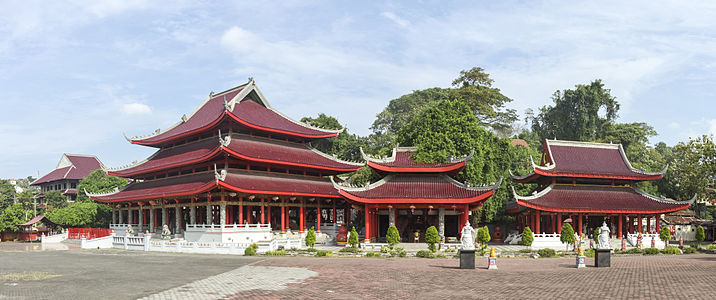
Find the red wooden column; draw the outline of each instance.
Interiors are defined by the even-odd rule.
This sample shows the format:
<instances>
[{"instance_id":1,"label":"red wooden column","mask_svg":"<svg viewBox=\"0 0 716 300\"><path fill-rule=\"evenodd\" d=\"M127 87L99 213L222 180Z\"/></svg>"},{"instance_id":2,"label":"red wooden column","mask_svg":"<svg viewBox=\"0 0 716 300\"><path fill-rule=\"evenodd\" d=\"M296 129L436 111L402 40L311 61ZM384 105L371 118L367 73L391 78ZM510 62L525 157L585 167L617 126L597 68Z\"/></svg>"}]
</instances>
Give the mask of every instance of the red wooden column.
<instances>
[{"instance_id":1,"label":"red wooden column","mask_svg":"<svg viewBox=\"0 0 716 300\"><path fill-rule=\"evenodd\" d=\"M370 242L370 206L366 204L364 212L365 212L365 218L364 216L365 222L365 242Z\"/></svg>"},{"instance_id":2,"label":"red wooden column","mask_svg":"<svg viewBox=\"0 0 716 300\"><path fill-rule=\"evenodd\" d=\"M536 213L536 229L535 233L539 234L543 233L541 231L540 225L541 227L541 211L537 210Z\"/></svg>"},{"instance_id":3,"label":"red wooden column","mask_svg":"<svg viewBox=\"0 0 716 300\"><path fill-rule=\"evenodd\" d=\"M556 219L555 221L556 217L555 214L551 214L550 217L551 215L551 225L552 229L551 233L556 233Z\"/></svg>"},{"instance_id":4,"label":"red wooden column","mask_svg":"<svg viewBox=\"0 0 716 300\"><path fill-rule=\"evenodd\" d=\"M536 223L535 212L532 210L530 210L530 226L532 231L535 232L536 228Z\"/></svg>"},{"instance_id":5,"label":"red wooden column","mask_svg":"<svg viewBox=\"0 0 716 300\"><path fill-rule=\"evenodd\" d=\"M557 214L557 231L555 231L559 234L561 234L562 222L562 214L563 213L559 212Z\"/></svg>"},{"instance_id":6,"label":"red wooden column","mask_svg":"<svg viewBox=\"0 0 716 300\"><path fill-rule=\"evenodd\" d=\"M272 206L268 205L266 207L266 216L267 224L272 224L271 214ZM269 204L271 203L269 200L267 204Z\"/></svg>"},{"instance_id":7,"label":"red wooden column","mask_svg":"<svg viewBox=\"0 0 716 300\"><path fill-rule=\"evenodd\" d=\"M637 218L638 232L640 233L644 233L642 231L642 216L643 215L639 214L638 213Z\"/></svg>"},{"instance_id":8,"label":"red wooden column","mask_svg":"<svg viewBox=\"0 0 716 300\"><path fill-rule=\"evenodd\" d=\"M655 233L657 233L657 235L660 231L661 230L659 226L660 226L660 215L658 214L654 216L655 218Z\"/></svg>"},{"instance_id":9,"label":"red wooden column","mask_svg":"<svg viewBox=\"0 0 716 300\"><path fill-rule=\"evenodd\" d=\"M645 215L646 221L646 232L648 233L652 233L651 222L651 217L652 216L648 215L646 217Z\"/></svg>"},{"instance_id":10,"label":"red wooden column","mask_svg":"<svg viewBox=\"0 0 716 300\"><path fill-rule=\"evenodd\" d=\"M300 202L299 217L299 227L300 233L303 233L304 232L305 214L304 212L305 200L301 200Z\"/></svg>"},{"instance_id":11,"label":"red wooden column","mask_svg":"<svg viewBox=\"0 0 716 300\"><path fill-rule=\"evenodd\" d=\"M336 214L337 210L335 200L333 200L332 218L333 223L336 224L337 222L336 218L337 216L337 212Z\"/></svg>"},{"instance_id":12,"label":"red wooden column","mask_svg":"<svg viewBox=\"0 0 716 300\"><path fill-rule=\"evenodd\" d=\"M581 236L582 233L583 215L584 214L580 213L578 215L578 236Z\"/></svg>"},{"instance_id":13,"label":"red wooden column","mask_svg":"<svg viewBox=\"0 0 716 300\"><path fill-rule=\"evenodd\" d=\"M318 207L316 209L317 215L316 232L320 233L321 231L321 217L322 219L321 212L320 201L317 200Z\"/></svg>"},{"instance_id":14,"label":"red wooden column","mask_svg":"<svg viewBox=\"0 0 716 300\"><path fill-rule=\"evenodd\" d=\"M281 200L281 229L280 233L283 234L285 233L285 200L283 197Z\"/></svg>"},{"instance_id":15,"label":"red wooden column","mask_svg":"<svg viewBox=\"0 0 716 300\"><path fill-rule=\"evenodd\" d=\"M349 206L345 208L344 209L344 225L345 223L347 227L350 222L351 221L350 218L351 218L350 211L350 206Z\"/></svg>"},{"instance_id":16,"label":"red wooden column","mask_svg":"<svg viewBox=\"0 0 716 300\"><path fill-rule=\"evenodd\" d=\"M262 224L266 224L265 221L265 213L264 198L261 198L260 216L260 223Z\"/></svg>"},{"instance_id":17,"label":"red wooden column","mask_svg":"<svg viewBox=\"0 0 716 300\"><path fill-rule=\"evenodd\" d=\"M622 227L623 225L623 221L624 215L623 214L619 214L618 217L618 233L617 237L620 239L623 238L623 231Z\"/></svg>"},{"instance_id":18,"label":"red wooden column","mask_svg":"<svg viewBox=\"0 0 716 300\"><path fill-rule=\"evenodd\" d=\"M238 224L243 224L244 217L243 210L243 204L240 204L238 208ZM243 202L243 198L239 198L239 201Z\"/></svg>"}]
</instances>

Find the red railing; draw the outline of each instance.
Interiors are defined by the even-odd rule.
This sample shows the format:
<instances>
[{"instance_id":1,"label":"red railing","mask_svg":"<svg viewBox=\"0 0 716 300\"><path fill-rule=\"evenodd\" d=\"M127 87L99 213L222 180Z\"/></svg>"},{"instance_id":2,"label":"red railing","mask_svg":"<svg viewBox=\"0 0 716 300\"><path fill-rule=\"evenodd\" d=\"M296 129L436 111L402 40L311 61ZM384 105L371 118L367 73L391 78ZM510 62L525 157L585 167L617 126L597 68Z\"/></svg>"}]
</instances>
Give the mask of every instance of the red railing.
<instances>
[{"instance_id":1,"label":"red railing","mask_svg":"<svg viewBox=\"0 0 716 300\"><path fill-rule=\"evenodd\" d=\"M112 230L108 228L68 228L68 239L82 239L80 238L93 239L108 236L111 234Z\"/></svg>"}]
</instances>

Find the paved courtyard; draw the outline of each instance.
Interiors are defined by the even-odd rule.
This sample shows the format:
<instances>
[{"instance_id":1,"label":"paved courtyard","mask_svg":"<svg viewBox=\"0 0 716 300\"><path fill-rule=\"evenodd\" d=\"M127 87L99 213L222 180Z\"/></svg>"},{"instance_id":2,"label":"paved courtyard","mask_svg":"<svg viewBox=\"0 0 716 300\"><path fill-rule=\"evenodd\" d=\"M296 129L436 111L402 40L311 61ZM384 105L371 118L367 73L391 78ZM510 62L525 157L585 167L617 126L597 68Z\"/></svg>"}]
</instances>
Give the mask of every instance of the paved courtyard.
<instances>
[{"instance_id":1,"label":"paved courtyard","mask_svg":"<svg viewBox=\"0 0 716 300\"><path fill-rule=\"evenodd\" d=\"M194 255L113 250L93 250L31 251L22 245L3 243L0 247L0 299L304 299L414 298L418 299L509 298L549 299L553 298L684 299L699 299L714 298L716 287L712 284L716 269L716 255L644 256L612 257L612 268L574 269L574 258L503 258L498 261L499 270L486 270L484 260L479 257L477 270L459 270L457 259L306 257L248 257L217 255Z\"/></svg>"}]
</instances>

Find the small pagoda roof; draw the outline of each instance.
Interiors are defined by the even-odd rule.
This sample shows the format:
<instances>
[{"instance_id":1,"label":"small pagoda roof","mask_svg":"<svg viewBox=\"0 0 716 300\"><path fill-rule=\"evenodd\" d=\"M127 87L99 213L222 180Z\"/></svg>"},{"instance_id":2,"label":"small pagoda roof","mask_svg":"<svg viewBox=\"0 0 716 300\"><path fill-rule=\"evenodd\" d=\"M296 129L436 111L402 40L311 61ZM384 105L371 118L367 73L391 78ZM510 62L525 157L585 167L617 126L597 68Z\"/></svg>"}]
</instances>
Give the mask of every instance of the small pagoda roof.
<instances>
[{"instance_id":1,"label":"small pagoda roof","mask_svg":"<svg viewBox=\"0 0 716 300\"><path fill-rule=\"evenodd\" d=\"M28 227L36 224L42 221L43 222L47 225L58 225L50 220L46 217L44 215L40 215L35 217L28 221L22 224L18 224L17 226L26 227Z\"/></svg>"},{"instance_id":2,"label":"small pagoda roof","mask_svg":"<svg viewBox=\"0 0 716 300\"><path fill-rule=\"evenodd\" d=\"M94 156L70 154L65 153L62 156L58 164L54 170L32 182L31 185L36 185L59 180L79 180L84 178L89 175L93 171L99 169L104 169L104 165L100 162L98 158Z\"/></svg>"},{"instance_id":3,"label":"small pagoda roof","mask_svg":"<svg viewBox=\"0 0 716 300\"><path fill-rule=\"evenodd\" d=\"M573 177L630 180L656 180L662 178L667 169L668 165L660 172L654 173L632 167L621 144L612 144L555 140L546 140L543 152L543 158L538 166L530 156L534 172L523 176L512 176L513 181L524 183L533 182L541 176L552 177Z\"/></svg>"},{"instance_id":4,"label":"small pagoda roof","mask_svg":"<svg viewBox=\"0 0 716 300\"><path fill-rule=\"evenodd\" d=\"M210 172L203 172L129 184L125 188L116 190L110 193L98 194L87 193L92 199L102 202L120 202L180 197L193 195L206 192L222 187L226 190L249 194L299 196L340 198L339 194L333 187L329 179L320 177L278 174L268 172L235 170L214 171Z\"/></svg>"},{"instance_id":5,"label":"small pagoda roof","mask_svg":"<svg viewBox=\"0 0 716 300\"><path fill-rule=\"evenodd\" d=\"M592 213L642 213L646 214L659 213L667 213L688 208L694 202L695 197L687 201L676 201L658 197L648 194L638 189L627 186L576 185L552 184L543 190L530 196L521 196L516 193L513 186L513 193L516 200L516 204L522 207L551 212ZM514 205L507 205L508 212L514 213Z\"/></svg>"},{"instance_id":6,"label":"small pagoda roof","mask_svg":"<svg viewBox=\"0 0 716 300\"><path fill-rule=\"evenodd\" d=\"M361 154L368 164L368 166L380 172L395 173L435 173L452 172L456 173L460 170L465 167L467 161L469 161L474 153L474 148L470 154L460 158L452 158L446 163L417 163L411 156L418 149L414 147L395 147L391 156L386 158L375 158L368 155L360 148Z\"/></svg>"},{"instance_id":7,"label":"small pagoda roof","mask_svg":"<svg viewBox=\"0 0 716 300\"><path fill-rule=\"evenodd\" d=\"M211 159L221 153L225 153L249 161L304 167L308 168L341 172L349 172L359 170L365 163L344 161L321 152L307 145L243 134L230 134L224 137L215 138L208 138L173 147L159 150L151 156L143 161L129 166L109 170L109 174L123 177L134 176L173 167L191 164Z\"/></svg>"},{"instance_id":8,"label":"small pagoda roof","mask_svg":"<svg viewBox=\"0 0 716 300\"><path fill-rule=\"evenodd\" d=\"M189 115L182 116L181 120L174 125L164 130L158 130L148 136L127 138L131 143L150 146L158 146L169 141L205 131L211 128L227 118L232 119L250 128L271 133L276 133L307 138L321 138L337 136L342 130L330 130L311 126L293 119L272 108L252 79L247 83L217 94L211 93L208 99Z\"/></svg>"},{"instance_id":9,"label":"small pagoda roof","mask_svg":"<svg viewBox=\"0 0 716 300\"><path fill-rule=\"evenodd\" d=\"M459 182L444 174L391 174L378 181L363 187L349 187L341 185L333 181L334 186L342 196L355 201L363 203L442 203L467 204L476 204L489 198L500 185L501 181L489 186L471 186Z\"/></svg>"}]
</instances>

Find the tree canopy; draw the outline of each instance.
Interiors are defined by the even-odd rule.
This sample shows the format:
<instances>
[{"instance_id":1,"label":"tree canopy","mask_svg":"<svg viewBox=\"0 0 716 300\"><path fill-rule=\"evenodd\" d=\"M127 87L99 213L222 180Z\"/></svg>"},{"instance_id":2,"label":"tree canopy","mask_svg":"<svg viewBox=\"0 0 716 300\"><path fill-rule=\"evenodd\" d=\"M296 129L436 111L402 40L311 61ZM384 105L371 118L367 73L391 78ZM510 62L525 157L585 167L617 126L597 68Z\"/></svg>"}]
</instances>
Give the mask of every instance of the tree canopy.
<instances>
[{"instance_id":1,"label":"tree canopy","mask_svg":"<svg viewBox=\"0 0 716 300\"><path fill-rule=\"evenodd\" d=\"M91 202L76 202L71 205L61 208L56 208L48 211L45 216L53 222L57 224L61 224L70 227L107 227L111 221L111 207L107 205Z\"/></svg>"},{"instance_id":2,"label":"tree canopy","mask_svg":"<svg viewBox=\"0 0 716 300\"><path fill-rule=\"evenodd\" d=\"M127 180L116 176L108 175L101 169L98 169L93 171L86 177L80 181L77 187L78 194L76 202L90 202L89 197L85 194L85 190L91 193L102 193L109 192L127 185Z\"/></svg>"},{"instance_id":3,"label":"tree canopy","mask_svg":"<svg viewBox=\"0 0 716 300\"><path fill-rule=\"evenodd\" d=\"M343 160L356 161L362 160L360 152L360 147L365 143L365 139L354 134L350 134L346 127L338 136L311 142L311 145L321 152L332 154ZM329 116L322 113L316 118L305 117L301 119L301 122L307 123L317 127L335 130L343 128L335 117Z\"/></svg>"},{"instance_id":4,"label":"tree canopy","mask_svg":"<svg viewBox=\"0 0 716 300\"><path fill-rule=\"evenodd\" d=\"M0 232L16 232L21 230L22 228L16 225L21 224L29 220L25 210L20 203L16 203L8 206L0 211Z\"/></svg>"}]
</instances>

